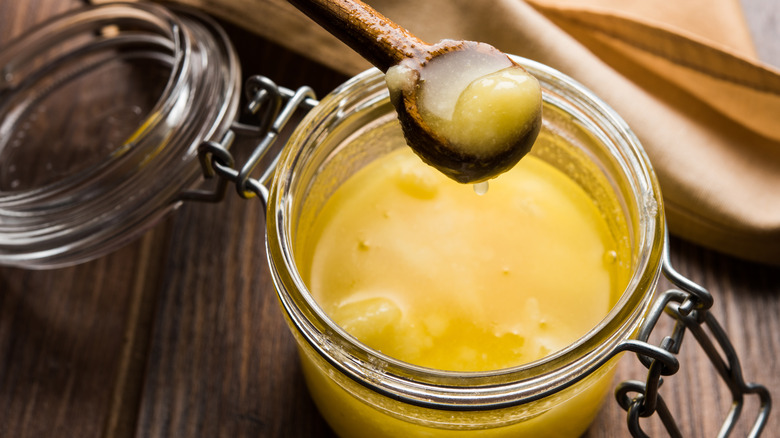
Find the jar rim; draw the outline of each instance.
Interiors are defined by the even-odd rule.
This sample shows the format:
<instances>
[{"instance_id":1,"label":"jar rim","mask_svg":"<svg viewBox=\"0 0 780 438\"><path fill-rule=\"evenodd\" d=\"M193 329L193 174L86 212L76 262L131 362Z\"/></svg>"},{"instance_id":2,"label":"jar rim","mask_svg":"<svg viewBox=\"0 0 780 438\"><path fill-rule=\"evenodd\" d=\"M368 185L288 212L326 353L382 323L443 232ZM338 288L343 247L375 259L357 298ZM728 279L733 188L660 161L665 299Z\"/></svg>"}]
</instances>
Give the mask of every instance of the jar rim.
<instances>
[{"instance_id":1,"label":"jar rim","mask_svg":"<svg viewBox=\"0 0 780 438\"><path fill-rule=\"evenodd\" d=\"M664 231L663 208L659 187L648 158L641 145L626 123L604 102L573 79L547 66L519 57L512 58L537 77L543 85L543 94L546 104L558 94L571 98L587 112L584 116L605 124L620 141L610 146L612 154L619 154L623 171L629 172L639 216L634 265L627 287L616 304L599 324L568 347L534 362L496 371L464 372L436 370L405 363L369 348L347 333L325 314L308 290L295 264L290 223L291 207L290 190L296 167L301 165L305 151L313 148L320 132L317 127L342 114L347 106L362 95L387 93L380 71L372 69L355 76L324 98L296 129L283 153L269 196L267 221L268 227L267 249L271 271L282 306L297 330L319 355L343 374L378 393L415 405L440 409L481 410L512 406L539 399L570 386L583 378L583 369L594 371L615 355L619 344L633 334L649 303L660 274Z\"/></svg>"},{"instance_id":2,"label":"jar rim","mask_svg":"<svg viewBox=\"0 0 780 438\"><path fill-rule=\"evenodd\" d=\"M87 6L61 14L36 26L0 51L0 96L0 115L12 115L0 118L0 156L44 155L49 167L69 160L76 163L57 172L34 168L38 180L17 189L9 176L0 187L0 263L30 268L51 268L79 263L103 255L132 240L180 204L179 194L196 182L201 173L196 150L201 142L221 138L238 115L240 69L235 51L223 30L208 17L188 8L141 3L113 3ZM90 85L85 83L97 78L108 81L107 75L126 68L128 77L153 64L157 92L148 92L151 84L138 78L138 84L122 83L132 93L146 94L143 108L124 100L111 86L103 98L107 111L98 106L71 114L58 110L57 101ZM46 110L48 128L67 126L70 131L49 133L48 138L57 138L62 147L44 149L44 143L30 140L29 123ZM109 135L96 130L110 117L129 122ZM0 177L11 174L18 166L11 159L0 161ZM86 164L78 164L79 158L86 158Z\"/></svg>"}]
</instances>

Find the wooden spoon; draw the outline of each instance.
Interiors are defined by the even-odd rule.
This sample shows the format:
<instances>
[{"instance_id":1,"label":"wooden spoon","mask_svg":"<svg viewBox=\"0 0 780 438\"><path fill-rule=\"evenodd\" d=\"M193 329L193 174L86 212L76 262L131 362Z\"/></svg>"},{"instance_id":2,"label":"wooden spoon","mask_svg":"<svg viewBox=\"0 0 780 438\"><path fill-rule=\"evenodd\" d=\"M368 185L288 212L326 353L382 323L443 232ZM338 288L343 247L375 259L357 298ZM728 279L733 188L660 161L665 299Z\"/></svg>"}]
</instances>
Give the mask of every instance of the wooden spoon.
<instances>
[{"instance_id":1,"label":"wooden spoon","mask_svg":"<svg viewBox=\"0 0 780 438\"><path fill-rule=\"evenodd\" d=\"M385 73L392 102L397 111L407 143L423 160L454 180L463 183L478 183L492 178L514 166L531 148L541 127L541 93L538 81L503 53L489 45L477 42L445 40L431 46L358 0L287 0L292 4Z\"/></svg>"}]
</instances>

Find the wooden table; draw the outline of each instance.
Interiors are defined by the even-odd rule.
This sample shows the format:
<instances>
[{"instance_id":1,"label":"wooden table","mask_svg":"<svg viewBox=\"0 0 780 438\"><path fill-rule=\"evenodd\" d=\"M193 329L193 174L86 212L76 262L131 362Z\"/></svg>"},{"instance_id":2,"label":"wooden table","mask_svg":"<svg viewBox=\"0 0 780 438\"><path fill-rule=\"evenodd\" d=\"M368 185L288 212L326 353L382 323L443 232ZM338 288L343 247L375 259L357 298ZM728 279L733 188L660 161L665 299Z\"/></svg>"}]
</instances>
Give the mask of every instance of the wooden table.
<instances>
[{"instance_id":1,"label":"wooden table","mask_svg":"<svg viewBox=\"0 0 780 438\"><path fill-rule=\"evenodd\" d=\"M0 267L0 437L333 437L308 396L297 363L295 346L278 308L267 268L263 245L264 219L260 204L230 196L220 204L189 203L134 243L110 255L76 267L43 272ZM780 391L780 269L744 262L673 238L671 245L673 262L680 272L709 289L717 299L714 312L729 333L741 358L746 378L766 384L777 398ZM664 395L689 436L714 436L728 405L728 392L691 341L682 352L683 370L666 380ZM239 45L247 72L261 72L290 87L309 84L322 96L346 78L271 44L231 27L230 32ZM0 46L43 18L79 4L78 0L0 0ZM774 0L743 0L762 55L769 62L780 66L780 4ZM624 412L609 398L587 437L627 437ZM619 366L619 379L644 379L645 371L632 356L625 356ZM780 436L780 422L775 414L768 426L766 436ZM643 424L653 436L663 436L657 418ZM753 416L754 402L745 414ZM734 436L744 436L743 427Z\"/></svg>"}]
</instances>

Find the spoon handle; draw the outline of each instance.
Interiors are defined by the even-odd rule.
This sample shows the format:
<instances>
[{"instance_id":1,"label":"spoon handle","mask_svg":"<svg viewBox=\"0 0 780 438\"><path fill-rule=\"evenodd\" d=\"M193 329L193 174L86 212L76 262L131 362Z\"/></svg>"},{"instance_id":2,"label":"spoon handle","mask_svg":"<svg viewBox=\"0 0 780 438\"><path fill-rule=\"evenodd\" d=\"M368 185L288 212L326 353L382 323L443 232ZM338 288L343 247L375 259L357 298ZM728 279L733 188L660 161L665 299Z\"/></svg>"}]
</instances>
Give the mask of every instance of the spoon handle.
<instances>
[{"instance_id":1,"label":"spoon handle","mask_svg":"<svg viewBox=\"0 0 780 438\"><path fill-rule=\"evenodd\" d=\"M287 0L293 5L333 35L349 46L381 71L386 72L388 68L398 63L405 58L425 57L428 45L406 30L361 1L357 0Z\"/></svg>"}]
</instances>

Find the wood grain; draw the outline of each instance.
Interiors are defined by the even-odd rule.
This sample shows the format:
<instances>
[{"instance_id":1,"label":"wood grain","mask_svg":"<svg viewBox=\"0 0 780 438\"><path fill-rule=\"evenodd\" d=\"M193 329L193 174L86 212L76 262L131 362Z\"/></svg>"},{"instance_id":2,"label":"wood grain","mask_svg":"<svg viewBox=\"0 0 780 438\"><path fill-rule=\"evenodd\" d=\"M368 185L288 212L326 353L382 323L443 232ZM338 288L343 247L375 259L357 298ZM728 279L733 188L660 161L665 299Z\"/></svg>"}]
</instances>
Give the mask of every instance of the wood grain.
<instances>
[{"instance_id":1,"label":"wood grain","mask_svg":"<svg viewBox=\"0 0 780 438\"><path fill-rule=\"evenodd\" d=\"M76 267L43 272L0 267L0 437L333 437L306 392L298 366L296 348L280 313L270 280L264 250L264 219L258 202L241 200L232 193L220 204L188 204L136 242L108 256ZM673 263L680 272L710 289L716 300L714 312L728 332L741 358L746 378L764 383L777 398L780 387L780 269L744 262L673 238L671 245ZM727 405L727 391L694 343L686 341L682 352L683 370L665 380L664 393L687 436L714 437ZM228 31L240 50L245 76L258 71L289 87L312 84L321 96L346 78L245 32L228 26ZM81 3L76 0L38 0L23 2L0 0L0 46L43 18ZM609 398L587 437L627 437L624 412ZM780 66L777 52L760 47L777 46L779 28L748 14L760 52ZM645 369L628 355L620 362L618 379L644 379ZM743 0L747 10L765 11L763 16L777 17L780 6L775 0ZM666 436L655 418L645 422L650 436ZM776 436L780 423L775 413L764 436ZM733 436L745 436L744 424Z\"/></svg>"},{"instance_id":2,"label":"wood grain","mask_svg":"<svg viewBox=\"0 0 780 438\"><path fill-rule=\"evenodd\" d=\"M149 316L153 312L151 296L159 290L160 269L154 262L165 249L157 242L165 242L162 226L134 244L107 257L72 268L53 271L28 271L6 268L0 269L0 415L0 437L46 437L57 431L65 436L121 436L114 431L134 423L148 342Z\"/></svg>"},{"instance_id":3,"label":"wood grain","mask_svg":"<svg viewBox=\"0 0 780 438\"><path fill-rule=\"evenodd\" d=\"M294 5L322 27L338 38L383 72L407 58L427 59L429 54L428 46L406 30L388 19L366 4L358 0L288 0Z\"/></svg>"}]
</instances>

